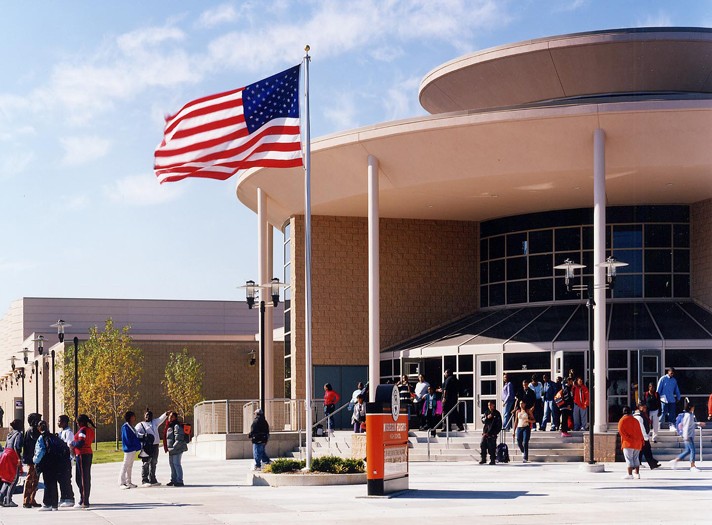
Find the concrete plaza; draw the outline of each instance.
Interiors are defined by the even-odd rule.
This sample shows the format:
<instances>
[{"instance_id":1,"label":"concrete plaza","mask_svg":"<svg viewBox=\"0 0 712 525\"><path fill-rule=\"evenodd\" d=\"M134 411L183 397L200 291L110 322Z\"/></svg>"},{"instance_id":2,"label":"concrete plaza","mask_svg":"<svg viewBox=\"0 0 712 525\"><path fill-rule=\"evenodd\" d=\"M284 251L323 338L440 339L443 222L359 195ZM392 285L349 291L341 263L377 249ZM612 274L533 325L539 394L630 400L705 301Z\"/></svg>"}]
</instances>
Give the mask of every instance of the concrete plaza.
<instances>
[{"instance_id":1,"label":"concrete plaza","mask_svg":"<svg viewBox=\"0 0 712 525\"><path fill-rule=\"evenodd\" d=\"M54 514L19 508L0 508L0 522L4 525L28 525L36 523L103 523L135 525L139 523L234 524L313 524L320 523L341 524L390 523L485 522L489 524L532 523L710 523L708 505L712 488L712 465L700 463L701 473L691 473L687 468L674 471L666 466L655 471L642 470L641 480L623 480L624 463L606 464L606 473L583 473L577 463L559 464L514 463L492 466L467 462L449 463L410 463L410 491L395 498L365 498L365 485L322 487L254 487L248 484L251 464L250 460L208 461L185 454L184 465L186 486L182 488L162 487L119 490L118 482L119 463L93 466L92 508L88 510L62 509ZM169 477L167 458L162 454L158 469L158 479L165 483ZM140 481L139 464L134 466L134 482Z\"/></svg>"}]
</instances>

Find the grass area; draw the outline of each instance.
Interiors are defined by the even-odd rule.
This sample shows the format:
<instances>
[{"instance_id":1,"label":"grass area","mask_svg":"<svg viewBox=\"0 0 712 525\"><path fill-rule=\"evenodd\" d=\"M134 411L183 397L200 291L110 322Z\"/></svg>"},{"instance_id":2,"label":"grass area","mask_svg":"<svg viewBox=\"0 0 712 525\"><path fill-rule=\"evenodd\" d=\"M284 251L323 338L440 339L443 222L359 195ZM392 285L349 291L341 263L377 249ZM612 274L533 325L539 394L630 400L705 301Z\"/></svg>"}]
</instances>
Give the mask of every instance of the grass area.
<instances>
[{"instance_id":1,"label":"grass area","mask_svg":"<svg viewBox=\"0 0 712 525\"><path fill-rule=\"evenodd\" d=\"M121 462L124 458L124 454L120 443L117 452L116 449L116 445L115 441L105 441L97 443L94 451L92 464L97 464L115 462Z\"/></svg>"}]
</instances>

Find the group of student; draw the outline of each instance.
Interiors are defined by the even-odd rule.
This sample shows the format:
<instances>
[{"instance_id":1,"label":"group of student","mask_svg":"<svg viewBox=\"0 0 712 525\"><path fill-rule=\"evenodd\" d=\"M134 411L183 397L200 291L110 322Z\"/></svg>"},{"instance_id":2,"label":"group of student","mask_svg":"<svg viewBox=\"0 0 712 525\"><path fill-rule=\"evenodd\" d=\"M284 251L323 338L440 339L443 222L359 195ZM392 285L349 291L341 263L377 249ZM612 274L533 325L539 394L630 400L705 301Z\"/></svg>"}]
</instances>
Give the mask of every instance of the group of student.
<instances>
[{"instance_id":1,"label":"group of student","mask_svg":"<svg viewBox=\"0 0 712 525\"><path fill-rule=\"evenodd\" d=\"M48 423L36 412L27 417L28 428L24 432L22 421L18 418L11 422L4 450L0 456L0 501L3 507L18 507L12 497L23 472L23 464L28 467L24 485L22 507L27 508L37 508L41 511L53 511L63 507L90 508L91 471L96 428L93 421L85 414L78 415L76 422L76 433L71 429L69 416L61 415L58 419L59 432L55 434L50 431ZM187 449L187 441L183 426L175 412L166 412L156 419L148 408L142 421L136 425L136 414L132 411L126 412L121 432L124 457L119 477L119 485L122 490L138 487L132 483L132 467L137 455L142 459L142 485L146 487L160 485L155 477L161 439L158 428L167 420L163 433L163 446L170 459L171 479L168 486L184 486L181 457ZM44 488L42 504L36 501L40 474L43 478ZM72 464L74 463L78 502L71 481Z\"/></svg>"},{"instance_id":2,"label":"group of student","mask_svg":"<svg viewBox=\"0 0 712 525\"><path fill-rule=\"evenodd\" d=\"M3 507L18 507L12 497L23 470L22 464L29 465L23 492L23 507L47 511L56 510L60 507L75 507L88 508L90 504L91 480L91 469L93 456L92 447L95 437L95 424L86 414L81 414L77 419L77 433L73 432L69 425L69 416L61 415L58 419L59 433L54 434L50 432L48 423L37 413L28 414L27 422L29 426L23 433L23 425L21 419L16 419L11 422L5 448L0 459L0 478L3 482L0 491L0 498ZM71 481L72 461L76 466L75 480L78 488L79 501L75 503L75 496ZM44 488L42 504L38 503L36 499L40 474L43 478Z\"/></svg>"}]
</instances>

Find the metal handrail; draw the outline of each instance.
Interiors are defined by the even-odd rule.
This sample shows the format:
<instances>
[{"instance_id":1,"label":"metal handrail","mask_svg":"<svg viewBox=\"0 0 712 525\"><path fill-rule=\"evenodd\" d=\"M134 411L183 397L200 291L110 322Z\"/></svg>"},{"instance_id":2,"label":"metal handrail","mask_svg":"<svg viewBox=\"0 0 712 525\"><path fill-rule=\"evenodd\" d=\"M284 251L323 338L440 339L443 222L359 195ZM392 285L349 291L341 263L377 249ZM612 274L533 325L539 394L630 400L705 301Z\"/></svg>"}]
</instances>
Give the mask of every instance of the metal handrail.
<instances>
[{"instance_id":1,"label":"metal handrail","mask_svg":"<svg viewBox=\"0 0 712 525\"><path fill-rule=\"evenodd\" d=\"M449 431L450 433L449 415L461 404L463 404L465 413L463 418L465 430L467 431L467 406L465 401L459 400L441 419L434 427L428 429L427 434L427 449L428 461L430 461L430 455L431 457L430 448L431 431L436 429L445 422L446 440L446 448L450 449L449 448L450 440Z\"/></svg>"}]
</instances>

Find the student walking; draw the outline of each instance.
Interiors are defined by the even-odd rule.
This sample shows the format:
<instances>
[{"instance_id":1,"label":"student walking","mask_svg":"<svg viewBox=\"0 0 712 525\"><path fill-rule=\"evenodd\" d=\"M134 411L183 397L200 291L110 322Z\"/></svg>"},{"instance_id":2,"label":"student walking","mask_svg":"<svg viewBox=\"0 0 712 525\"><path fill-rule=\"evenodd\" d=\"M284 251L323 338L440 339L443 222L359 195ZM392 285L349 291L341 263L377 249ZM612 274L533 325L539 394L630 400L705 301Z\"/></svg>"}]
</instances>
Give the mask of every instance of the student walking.
<instances>
[{"instance_id":1,"label":"student walking","mask_svg":"<svg viewBox=\"0 0 712 525\"><path fill-rule=\"evenodd\" d=\"M533 407L529 408L525 401L520 401L519 409L516 412L514 418L514 423L513 434L515 434L518 446L523 455L523 463L528 462L528 457L529 443L531 435L531 428L535 421L533 413Z\"/></svg>"},{"instance_id":2,"label":"student walking","mask_svg":"<svg viewBox=\"0 0 712 525\"><path fill-rule=\"evenodd\" d=\"M681 398L681 396L677 381L674 376L675 374L675 368L671 367L667 369L666 374L661 377L658 382L657 389L662 406L661 421L665 421L668 424L671 431L675 431L676 411L676 404Z\"/></svg>"},{"instance_id":3,"label":"student walking","mask_svg":"<svg viewBox=\"0 0 712 525\"><path fill-rule=\"evenodd\" d=\"M78 487L79 495L79 501L74 507L89 508L90 504L91 482L91 470L93 458L92 444L95 440L95 423L85 414L81 414L77 419L79 428L71 445L74 450L76 461L76 483Z\"/></svg>"},{"instance_id":4,"label":"student walking","mask_svg":"<svg viewBox=\"0 0 712 525\"><path fill-rule=\"evenodd\" d=\"M177 412L169 412L168 420L166 424L164 436L164 451L168 453L171 476L170 482L166 485L171 486L180 487L184 486L183 471L181 462L183 454L188 448L183 427L183 423L179 420Z\"/></svg>"},{"instance_id":5,"label":"student walking","mask_svg":"<svg viewBox=\"0 0 712 525\"><path fill-rule=\"evenodd\" d=\"M253 470L257 471L261 470L261 463L270 464L271 462L265 451L266 446L269 440L269 435L270 431L268 422L266 420L262 409L257 409L254 413L254 419L248 437L252 440L253 446L253 455L254 463Z\"/></svg>"},{"instance_id":6,"label":"student walking","mask_svg":"<svg viewBox=\"0 0 712 525\"><path fill-rule=\"evenodd\" d=\"M630 415L630 407L623 407L623 415L618 424L618 431L621 437L621 446L627 467L627 475L622 479L640 479L640 475L639 471L640 465L640 461L639 456L644 444L643 436L640 425L636 419Z\"/></svg>"},{"instance_id":7,"label":"student walking","mask_svg":"<svg viewBox=\"0 0 712 525\"><path fill-rule=\"evenodd\" d=\"M682 438L686 449L676 458L671 461L670 465L673 469L677 469L677 463L681 460L685 460L689 455L690 463L690 472L700 472L695 463L696 456L695 441L695 434L697 421L694 415L695 408L694 404L689 404L683 414L681 425Z\"/></svg>"},{"instance_id":8,"label":"student walking","mask_svg":"<svg viewBox=\"0 0 712 525\"><path fill-rule=\"evenodd\" d=\"M127 411L124 416L125 422L122 426L121 433L122 445L122 449L124 453L124 459L120 473L119 485L121 489L128 489L138 487L132 481L132 469L137 453L142 449L142 444L135 429L136 419L136 414L132 411Z\"/></svg>"},{"instance_id":9,"label":"student walking","mask_svg":"<svg viewBox=\"0 0 712 525\"><path fill-rule=\"evenodd\" d=\"M332 415L336 409L336 405L339 401L340 397L338 393L334 391L330 383L326 383L324 386L324 396L323 400L324 414L327 419L327 431L329 435L333 434L334 428L334 420Z\"/></svg>"},{"instance_id":10,"label":"student walking","mask_svg":"<svg viewBox=\"0 0 712 525\"><path fill-rule=\"evenodd\" d=\"M2 488L0 490L0 502L3 507L17 507L18 505L12 501L13 493L22 471L22 466L21 457L23 436L22 427L22 420L16 419L10 423L10 430L7 437L5 448L3 452L3 462L6 461L11 468L14 464L14 475L10 467L7 476L3 476Z\"/></svg>"}]
</instances>

